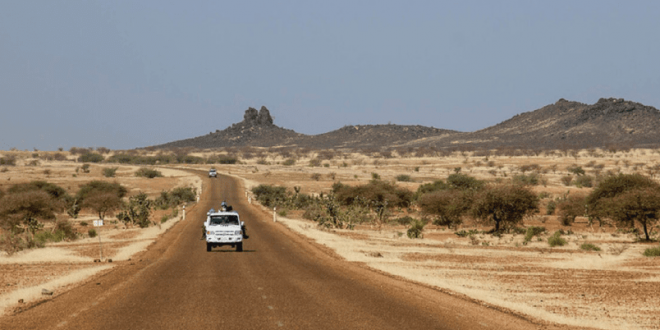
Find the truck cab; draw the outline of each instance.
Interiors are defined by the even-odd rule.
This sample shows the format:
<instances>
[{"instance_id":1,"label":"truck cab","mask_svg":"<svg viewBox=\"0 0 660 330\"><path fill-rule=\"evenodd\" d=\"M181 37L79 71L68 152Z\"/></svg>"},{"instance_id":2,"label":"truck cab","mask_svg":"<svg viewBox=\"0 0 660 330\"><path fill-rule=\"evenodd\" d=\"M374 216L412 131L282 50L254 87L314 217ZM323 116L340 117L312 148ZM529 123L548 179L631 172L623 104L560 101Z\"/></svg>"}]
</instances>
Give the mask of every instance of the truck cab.
<instances>
[{"instance_id":1,"label":"truck cab","mask_svg":"<svg viewBox=\"0 0 660 330\"><path fill-rule=\"evenodd\" d=\"M209 178L214 177L212 178L217 178L217 173L216 169L212 168L209 171L209 175L208 173Z\"/></svg>"},{"instance_id":2,"label":"truck cab","mask_svg":"<svg viewBox=\"0 0 660 330\"><path fill-rule=\"evenodd\" d=\"M207 248L207 252L212 251L212 248L227 245L235 247L237 252L243 252L243 229L244 223L240 221L238 212L234 211L224 211L226 210L216 211L212 209L207 214L207 218L204 224L205 233Z\"/></svg>"}]
</instances>

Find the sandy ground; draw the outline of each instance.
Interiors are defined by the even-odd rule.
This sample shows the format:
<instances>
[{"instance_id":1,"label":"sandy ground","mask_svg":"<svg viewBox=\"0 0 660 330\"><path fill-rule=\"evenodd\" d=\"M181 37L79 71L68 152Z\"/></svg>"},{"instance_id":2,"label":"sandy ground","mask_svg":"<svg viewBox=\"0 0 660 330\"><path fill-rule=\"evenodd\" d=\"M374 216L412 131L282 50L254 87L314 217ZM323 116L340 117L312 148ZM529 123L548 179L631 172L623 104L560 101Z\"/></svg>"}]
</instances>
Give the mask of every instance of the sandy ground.
<instances>
[{"instance_id":1,"label":"sandy ground","mask_svg":"<svg viewBox=\"0 0 660 330\"><path fill-rule=\"evenodd\" d=\"M384 226L380 228L359 225L355 230L329 230L320 228L312 221L302 220L301 212L289 212L288 217L278 216L278 221L294 231L332 249L348 261L361 263L371 268L508 310L519 315L567 325L605 329L660 329L660 274L660 258L642 257L643 250L658 243L636 243L634 235L617 232L615 227L592 228L581 217L571 227L562 227L556 216L539 215L527 220L524 226L544 226L549 231L523 246L524 235L505 235L500 238L485 234L475 235L476 241L454 235L454 230L427 225L423 239L408 239L403 226ZM415 182L398 184L414 190L419 184L447 176L456 167L475 163L475 159L456 157L437 160L428 159L415 162L404 159L390 159L373 164L374 160L357 161L358 165L326 167L259 165L244 168L228 167L222 169L244 178L245 186L249 189L261 183L302 187L302 192L317 193L330 191L331 184L338 180L351 184L365 184L375 172L388 181L402 173L411 174ZM483 179L508 178L522 165L533 163L545 168L544 183L534 188L538 193L545 192L553 198L567 193L588 193L590 189L562 185L559 178L568 174L564 168L576 163L589 172L590 165L600 172L646 173L644 169L659 162L655 151L634 151L625 156L627 167L619 155L568 157L503 157L495 160L502 166L494 177L488 167L471 167L466 173ZM567 246L550 248L547 242L548 235L559 229L572 230L572 234L564 236L569 242ZM578 247L583 243L592 243L602 248L600 252L587 252ZM487 229L468 224L461 229ZM321 173L321 179L310 178L312 173ZM550 169L556 165L555 173Z\"/></svg>"},{"instance_id":2,"label":"sandy ground","mask_svg":"<svg viewBox=\"0 0 660 330\"><path fill-rule=\"evenodd\" d=\"M94 227L99 234L96 238L88 238L87 231L97 217L91 214L83 213L76 219L69 219L84 238L69 242L48 243L45 248L25 250L10 256L0 251L0 315L43 298L42 289L53 291L55 295L65 291L71 286L84 281L94 275L111 269L116 262L128 260L136 253L144 250L162 234L182 218L182 210L179 206L177 215L164 223L160 224L163 215L171 215L171 210L158 210L153 212L151 220L159 224L145 229L135 228L126 228L122 223L116 223L112 216L106 217L104 226ZM92 180L107 180L116 181L128 187L129 194L144 192L154 198L162 191L181 186L187 187L194 186L199 194L202 187L200 178L187 172L169 168L157 168L163 173L163 178L148 179L135 177L133 174L138 167L128 166L120 166L115 178L104 178L100 172L105 165L92 165L89 173L76 172L75 168L81 164L62 162L47 162L38 166L9 168L8 172L0 172L0 181L5 189L12 184L37 180L44 180L60 185L74 194L78 186ZM57 218L69 218L59 214ZM88 225L82 226L83 221Z\"/></svg>"},{"instance_id":3,"label":"sandy ground","mask_svg":"<svg viewBox=\"0 0 660 330\"><path fill-rule=\"evenodd\" d=\"M658 243L636 243L634 236L617 232L615 228L590 228L582 218L571 227L562 227L554 215L546 215L542 205L540 215L526 221L525 226L545 226L550 234L561 228L574 232L564 237L570 242L567 246L550 248L547 243L548 233L523 246L523 236L505 235L499 238L481 234L472 239L459 237L451 230L428 225L424 232L424 238L413 240L406 237L406 227L387 225L380 228L359 225L355 230L326 230L318 228L314 222L301 219L300 212L291 212L285 217L278 216L278 221L292 230L334 250L348 261L361 263L372 268L434 287L440 290L495 306L528 317L564 324L605 329L660 329L660 272L660 258L645 258L640 253L645 249ZM458 152L448 157L404 158L375 158L369 155L351 154L321 162L321 166L311 167L308 162L316 156L314 152L298 158L295 166L283 166L284 157L266 153L262 158L248 160L239 165L215 165L219 172L243 178L247 189L262 183L287 186L291 191L297 185L303 193L316 194L329 192L333 183L339 181L346 184L365 184L376 172L382 179L393 181L401 174L409 175L412 181L396 183L415 191L420 184L445 178L459 167L463 173L491 181L505 181L522 171L520 166L534 164L540 168L542 184L534 187L535 192L550 196L541 203L568 193L589 193L590 189L563 185L560 179L568 174L566 167L573 165L581 165L589 175L612 173L640 173L656 176L652 168L660 162L658 150L633 150L629 152L608 153L598 149L571 155L560 153L536 156L476 156ZM5 257L0 257L0 307L15 303L19 290L31 288L40 293L41 288L60 274L69 274L64 278L75 279L74 275L103 271L109 265L98 266L90 261L98 257L97 242L91 240L72 242L68 247L53 246L20 254L21 261L7 262ZM154 239L145 232L131 229L112 228L102 236L111 257L117 260L130 258L130 244L137 250L144 248ZM167 184L190 184L180 177L172 183L170 177L150 182L146 189L155 196ZM61 170L67 178L58 183L56 170L50 172L48 181L73 187L82 179L70 177L75 167ZM140 189L138 180L130 175L136 168L122 167L118 173ZM586 242L595 244L601 248L600 253L580 250L579 245ZM9 184L3 179L15 172L11 166L7 172L0 172L0 186ZM207 170L208 166L191 165L184 168ZM490 229L473 226L469 221L462 229ZM35 270L54 268L53 275ZM36 167L32 173L38 175L44 172Z\"/></svg>"}]
</instances>

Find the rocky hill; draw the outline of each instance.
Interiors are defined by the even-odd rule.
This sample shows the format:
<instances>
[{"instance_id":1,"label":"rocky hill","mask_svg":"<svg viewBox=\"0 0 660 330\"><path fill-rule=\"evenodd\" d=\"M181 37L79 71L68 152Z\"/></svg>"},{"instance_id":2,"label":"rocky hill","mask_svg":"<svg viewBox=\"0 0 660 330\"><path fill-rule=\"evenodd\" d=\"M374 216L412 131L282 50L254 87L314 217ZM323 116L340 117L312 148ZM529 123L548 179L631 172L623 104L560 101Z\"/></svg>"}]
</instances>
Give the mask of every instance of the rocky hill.
<instances>
[{"instance_id":1,"label":"rocky hill","mask_svg":"<svg viewBox=\"0 0 660 330\"><path fill-rule=\"evenodd\" d=\"M499 124L477 131L427 139L423 141L411 141L408 146L434 146L438 147L455 146L469 146L487 148L505 147L528 148L582 148L616 146L639 147L660 147L660 112L656 108L625 100L612 98L606 99L602 98L597 103L590 105L561 99L555 103L534 111L519 114Z\"/></svg>"},{"instance_id":2,"label":"rocky hill","mask_svg":"<svg viewBox=\"0 0 660 330\"><path fill-rule=\"evenodd\" d=\"M245 111L244 120L221 131L198 137L155 146L157 148L190 147L203 148L214 148L244 146L264 147L281 146L319 148L366 148L377 149L399 147L432 147L448 149L461 148L497 148L501 147L550 149L565 148L582 148L615 146L636 147L660 147L660 112L656 108L621 99L602 99L592 105L561 99L555 103L536 110L517 115L499 124L474 132L461 132L423 126L381 125L370 125L346 126L337 130L317 135L305 135L275 125L268 109L263 107L258 111L252 107Z\"/></svg>"},{"instance_id":3,"label":"rocky hill","mask_svg":"<svg viewBox=\"0 0 660 330\"><path fill-rule=\"evenodd\" d=\"M207 135L172 142L155 146L157 148L195 147L204 149L211 148L246 146L268 147L282 145L295 145L297 141L308 136L288 129L282 128L273 124L273 120L268 109L263 105L259 111L251 107L245 111L244 120L231 126L224 130L218 130Z\"/></svg>"}]
</instances>

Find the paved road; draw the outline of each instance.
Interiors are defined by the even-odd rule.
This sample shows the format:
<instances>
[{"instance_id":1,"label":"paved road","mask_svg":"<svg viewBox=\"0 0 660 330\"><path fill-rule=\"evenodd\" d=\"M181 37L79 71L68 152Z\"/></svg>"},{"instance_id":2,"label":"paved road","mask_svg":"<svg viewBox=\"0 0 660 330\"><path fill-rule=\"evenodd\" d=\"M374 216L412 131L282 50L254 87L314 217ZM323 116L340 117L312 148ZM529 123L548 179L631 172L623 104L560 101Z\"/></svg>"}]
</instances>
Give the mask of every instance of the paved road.
<instances>
[{"instance_id":1,"label":"paved road","mask_svg":"<svg viewBox=\"0 0 660 330\"><path fill-rule=\"evenodd\" d=\"M544 328L516 317L421 286L389 277L341 260L324 249L272 222L272 216L245 201L243 189L235 179L225 176L204 180L204 190L200 204L189 209L187 218L169 231L147 251L120 265L110 272L36 307L18 314L0 319L0 329L308 329L533 329ZM243 252L236 252L229 247L215 248L213 252L206 252L204 241L200 240L201 226L207 210L212 207L217 208L224 198L233 206L247 224L250 237L245 243Z\"/></svg>"}]
</instances>

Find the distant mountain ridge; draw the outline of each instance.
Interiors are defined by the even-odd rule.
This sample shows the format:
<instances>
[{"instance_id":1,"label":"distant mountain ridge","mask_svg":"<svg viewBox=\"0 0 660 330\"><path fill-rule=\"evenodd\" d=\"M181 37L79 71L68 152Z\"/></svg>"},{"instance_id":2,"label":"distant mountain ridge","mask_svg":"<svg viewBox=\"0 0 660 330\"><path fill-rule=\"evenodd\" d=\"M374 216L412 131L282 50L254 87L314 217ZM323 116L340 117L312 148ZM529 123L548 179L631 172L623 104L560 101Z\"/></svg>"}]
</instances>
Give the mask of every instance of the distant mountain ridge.
<instances>
[{"instance_id":1,"label":"distant mountain ridge","mask_svg":"<svg viewBox=\"0 0 660 330\"><path fill-rule=\"evenodd\" d=\"M653 107L621 99L602 98L592 105L561 99L554 103L533 111L522 113L498 124L475 132L461 132L416 125L351 125L326 133L315 135L306 135L274 125L269 110L264 106L258 111L252 107L245 111L244 120L225 129L197 137L154 146L156 148L173 148L178 147L213 148L245 146L263 147L282 146L320 148L344 148L348 149L361 148L431 147L448 149L460 147L485 148L513 147L518 148L540 148L544 149L605 147L613 145L632 147L660 147L660 111Z\"/></svg>"}]
</instances>

